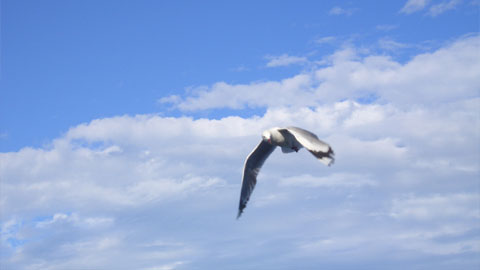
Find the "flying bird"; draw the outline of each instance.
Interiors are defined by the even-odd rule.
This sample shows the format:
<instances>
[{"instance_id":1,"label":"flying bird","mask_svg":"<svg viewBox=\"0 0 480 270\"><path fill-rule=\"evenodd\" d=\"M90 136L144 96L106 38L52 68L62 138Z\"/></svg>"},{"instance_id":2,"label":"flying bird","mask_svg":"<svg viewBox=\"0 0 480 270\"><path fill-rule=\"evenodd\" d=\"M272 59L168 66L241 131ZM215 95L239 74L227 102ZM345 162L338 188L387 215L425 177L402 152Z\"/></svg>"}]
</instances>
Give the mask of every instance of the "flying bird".
<instances>
[{"instance_id":1,"label":"flying bird","mask_svg":"<svg viewBox=\"0 0 480 270\"><path fill-rule=\"evenodd\" d=\"M334 153L331 147L326 143L322 141L314 134L306 130L296 127L287 127L285 128L273 128L266 130L262 133L262 140L252 152L246 158L243 171L242 184L237 220L240 217L252 193L257 181L257 176L263 164L270 154L275 150L276 146L280 146L283 153L297 152L304 147L311 153L321 162L329 166L334 163Z\"/></svg>"}]
</instances>

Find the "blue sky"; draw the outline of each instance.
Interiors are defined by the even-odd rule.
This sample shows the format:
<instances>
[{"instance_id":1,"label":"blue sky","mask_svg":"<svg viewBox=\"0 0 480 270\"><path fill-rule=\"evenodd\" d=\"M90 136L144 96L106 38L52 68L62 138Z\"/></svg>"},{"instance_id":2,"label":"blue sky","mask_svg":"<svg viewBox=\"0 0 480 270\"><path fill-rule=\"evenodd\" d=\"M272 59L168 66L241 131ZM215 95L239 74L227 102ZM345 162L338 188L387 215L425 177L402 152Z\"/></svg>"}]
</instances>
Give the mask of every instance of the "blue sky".
<instances>
[{"instance_id":1,"label":"blue sky","mask_svg":"<svg viewBox=\"0 0 480 270\"><path fill-rule=\"evenodd\" d=\"M16 1L2 0L1 5L0 130L0 264L3 269L292 269L477 269L480 264L479 130L480 72L479 1L466 0L344 1L208 1ZM304 151L287 155L275 151L259 175L259 183L241 220L235 220L243 160L258 142L264 128L291 125L307 128L332 145L337 155L336 165L325 167Z\"/></svg>"}]
</instances>

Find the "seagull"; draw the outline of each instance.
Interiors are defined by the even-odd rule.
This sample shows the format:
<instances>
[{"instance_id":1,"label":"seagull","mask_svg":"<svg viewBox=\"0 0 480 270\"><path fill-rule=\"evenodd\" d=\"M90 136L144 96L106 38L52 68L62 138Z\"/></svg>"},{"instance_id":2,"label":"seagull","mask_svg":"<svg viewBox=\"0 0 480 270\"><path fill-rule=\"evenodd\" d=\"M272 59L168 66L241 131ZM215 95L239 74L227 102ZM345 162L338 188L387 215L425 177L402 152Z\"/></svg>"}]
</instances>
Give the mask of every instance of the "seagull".
<instances>
[{"instance_id":1,"label":"seagull","mask_svg":"<svg viewBox=\"0 0 480 270\"><path fill-rule=\"evenodd\" d=\"M334 163L334 153L331 147L326 143L322 141L314 134L306 130L296 127L292 127L280 128L276 127L264 131L262 134L262 140L252 152L246 158L244 165L242 180L242 185L237 219L240 217L252 193L257 181L257 176L262 166L271 153L275 150L276 146L280 146L283 153L297 152L304 147L311 153L321 162L328 166Z\"/></svg>"}]
</instances>

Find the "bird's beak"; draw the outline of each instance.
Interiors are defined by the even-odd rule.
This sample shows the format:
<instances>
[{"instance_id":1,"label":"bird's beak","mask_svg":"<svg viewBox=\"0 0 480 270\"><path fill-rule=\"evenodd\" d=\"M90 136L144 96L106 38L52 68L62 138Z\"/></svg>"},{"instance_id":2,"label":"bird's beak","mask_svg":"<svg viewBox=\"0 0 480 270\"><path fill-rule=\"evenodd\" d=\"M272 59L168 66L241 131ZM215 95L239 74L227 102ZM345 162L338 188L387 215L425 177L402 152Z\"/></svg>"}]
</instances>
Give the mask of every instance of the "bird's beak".
<instances>
[{"instance_id":1,"label":"bird's beak","mask_svg":"<svg viewBox=\"0 0 480 270\"><path fill-rule=\"evenodd\" d=\"M267 141L270 145L271 143L271 139L268 139Z\"/></svg>"}]
</instances>

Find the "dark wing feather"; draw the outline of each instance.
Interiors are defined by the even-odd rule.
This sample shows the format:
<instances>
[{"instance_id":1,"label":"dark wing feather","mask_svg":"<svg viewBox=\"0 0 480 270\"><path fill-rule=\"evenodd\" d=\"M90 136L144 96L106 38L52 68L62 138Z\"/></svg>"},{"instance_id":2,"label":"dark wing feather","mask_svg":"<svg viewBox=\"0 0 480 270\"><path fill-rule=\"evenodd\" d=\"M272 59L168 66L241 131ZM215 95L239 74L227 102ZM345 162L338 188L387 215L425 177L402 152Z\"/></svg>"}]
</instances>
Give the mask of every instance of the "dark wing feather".
<instances>
[{"instance_id":1,"label":"dark wing feather","mask_svg":"<svg viewBox=\"0 0 480 270\"><path fill-rule=\"evenodd\" d=\"M244 209L257 182L256 178L261 168L265 161L268 157L274 150L276 146L274 146L262 140L258 145L249 155L246 159L244 166L242 181L242 185L239 205L239 209L237 219L240 217Z\"/></svg>"}]
</instances>

